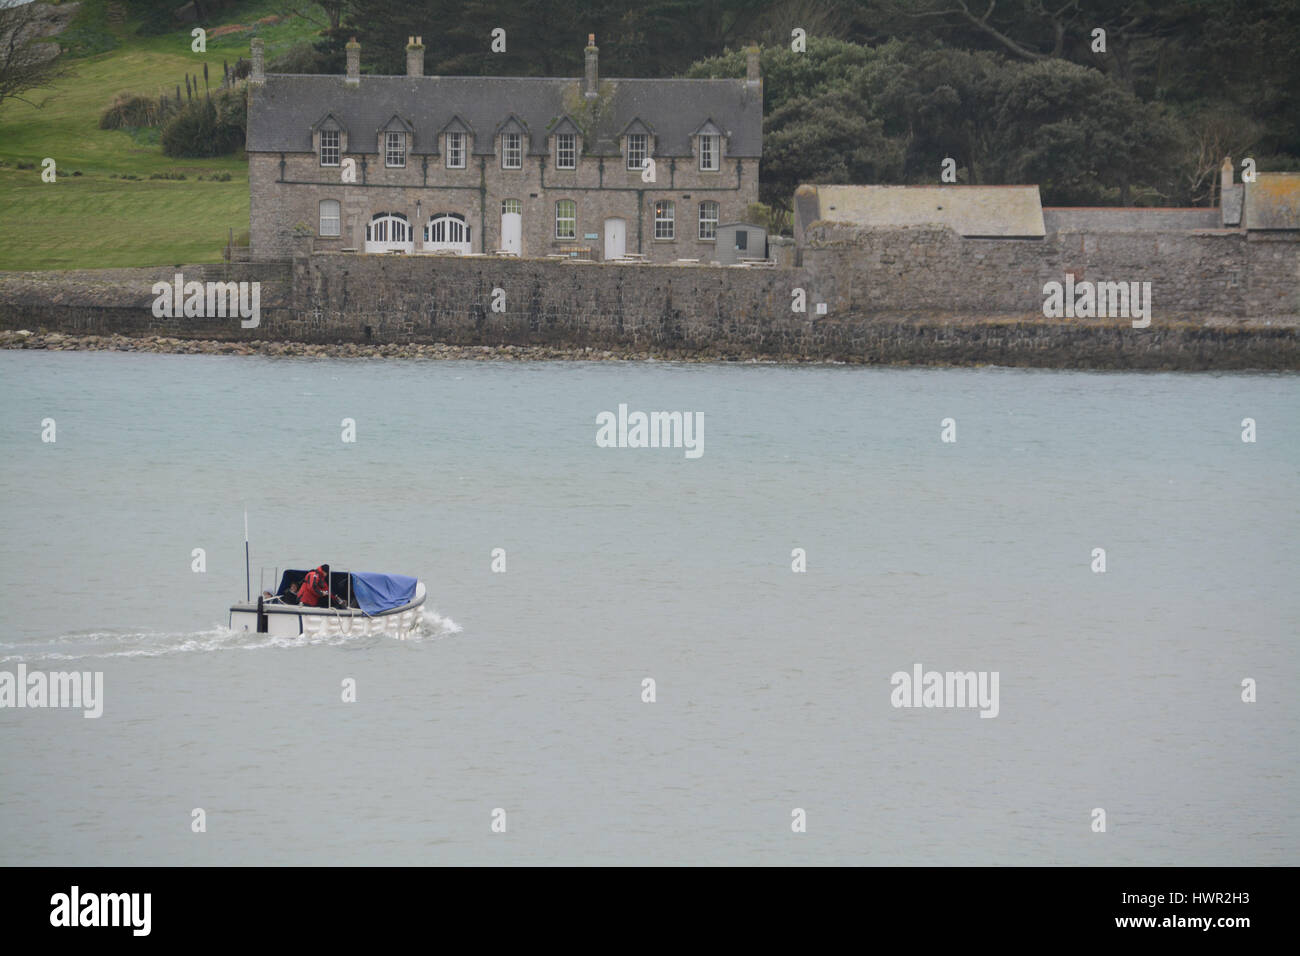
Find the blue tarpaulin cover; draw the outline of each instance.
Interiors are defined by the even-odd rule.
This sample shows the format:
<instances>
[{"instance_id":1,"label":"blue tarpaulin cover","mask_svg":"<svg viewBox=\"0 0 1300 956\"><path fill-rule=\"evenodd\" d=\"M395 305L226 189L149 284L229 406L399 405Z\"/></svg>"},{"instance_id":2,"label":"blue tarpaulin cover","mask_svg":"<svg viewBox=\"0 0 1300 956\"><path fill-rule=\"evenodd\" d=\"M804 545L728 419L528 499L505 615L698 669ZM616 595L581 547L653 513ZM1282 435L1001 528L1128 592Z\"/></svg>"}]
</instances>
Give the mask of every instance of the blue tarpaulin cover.
<instances>
[{"instance_id":1,"label":"blue tarpaulin cover","mask_svg":"<svg viewBox=\"0 0 1300 956\"><path fill-rule=\"evenodd\" d=\"M402 575L390 574L352 572L353 592L359 606L367 615L374 615L407 604L414 598L417 582L416 578Z\"/></svg>"}]
</instances>

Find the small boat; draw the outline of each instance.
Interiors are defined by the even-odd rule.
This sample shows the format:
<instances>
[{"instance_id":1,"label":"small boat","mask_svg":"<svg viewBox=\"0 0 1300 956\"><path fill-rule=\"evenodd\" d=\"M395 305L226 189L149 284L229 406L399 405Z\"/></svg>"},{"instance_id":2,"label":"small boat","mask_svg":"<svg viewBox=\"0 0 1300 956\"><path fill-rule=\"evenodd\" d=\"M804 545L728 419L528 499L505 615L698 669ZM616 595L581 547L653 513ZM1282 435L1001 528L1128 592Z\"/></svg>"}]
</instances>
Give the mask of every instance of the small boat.
<instances>
[{"instance_id":1,"label":"small boat","mask_svg":"<svg viewBox=\"0 0 1300 956\"><path fill-rule=\"evenodd\" d=\"M300 585L308 570L285 570L275 592L263 591L257 599L231 605L229 627L235 631L245 631L287 637L299 636L318 637L385 635L405 640L422 624L426 587L417 578L394 574L351 572L329 572L330 594L336 597L338 606L311 607L293 603L293 589Z\"/></svg>"}]
</instances>

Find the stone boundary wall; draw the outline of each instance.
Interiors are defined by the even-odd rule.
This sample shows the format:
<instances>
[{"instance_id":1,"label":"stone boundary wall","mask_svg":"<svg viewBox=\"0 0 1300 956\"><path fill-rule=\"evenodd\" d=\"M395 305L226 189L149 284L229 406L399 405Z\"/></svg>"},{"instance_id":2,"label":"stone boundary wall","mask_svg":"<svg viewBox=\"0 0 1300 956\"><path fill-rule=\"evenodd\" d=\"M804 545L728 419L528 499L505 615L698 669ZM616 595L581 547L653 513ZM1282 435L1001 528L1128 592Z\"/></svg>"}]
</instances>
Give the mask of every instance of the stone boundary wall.
<instances>
[{"instance_id":1,"label":"stone boundary wall","mask_svg":"<svg viewBox=\"0 0 1300 956\"><path fill-rule=\"evenodd\" d=\"M595 264L530 260L299 252L290 262L225 264L180 269L186 279L262 281L262 319L258 329L242 329L237 319L154 318L152 282L170 279L177 269L0 274L0 328L46 330L83 335L129 334L240 342L277 340L309 343L499 345L571 349L596 348L695 358L795 358L863 362L1024 365L1103 368L1300 369L1300 242L1258 240L1236 232L1096 234L1064 233L1041 240L970 240L937 226L867 231L824 224L811 227L801 267L772 269ZM1128 318L1047 320L1041 315L1043 283L1062 280L1069 269L1080 281L1152 281L1154 314L1149 329L1132 329ZM790 311L794 288L805 289L807 313Z\"/></svg>"},{"instance_id":2,"label":"stone boundary wall","mask_svg":"<svg viewBox=\"0 0 1300 956\"><path fill-rule=\"evenodd\" d=\"M1042 207L1044 225L1048 234L1060 231L1075 232L1118 232L1217 229L1223 226L1221 210L1216 207L1192 208L1058 207Z\"/></svg>"}]
</instances>

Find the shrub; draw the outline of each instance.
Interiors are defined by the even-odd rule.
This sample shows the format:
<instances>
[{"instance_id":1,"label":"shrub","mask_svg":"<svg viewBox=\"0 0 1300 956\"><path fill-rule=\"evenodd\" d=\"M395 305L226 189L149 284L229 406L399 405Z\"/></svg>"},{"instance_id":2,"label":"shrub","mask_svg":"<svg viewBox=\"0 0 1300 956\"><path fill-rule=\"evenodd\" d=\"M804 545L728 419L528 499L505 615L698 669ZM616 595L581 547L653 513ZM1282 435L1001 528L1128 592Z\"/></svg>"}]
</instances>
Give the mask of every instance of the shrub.
<instances>
[{"instance_id":1,"label":"shrub","mask_svg":"<svg viewBox=\"0 0 1300 956\"><path fill-rule=\"evenodd\" d=\"M167 120L162 130L161 141L163 153L168 156L197 158L224 155L238 151L244 146L247 124L245 95L243 89L221 90L213 97L205 97L188 103Z\"/></svg>"},{"instance_id":2,"label":"shrub","mask_svg":"<svg viewBox=\"0 0 1300 956\"><path fill-rule=\"evenodd\" d=\"M120 93L100 117L99 128L105 130L129 128L155 127L161 124L163 117L163 109L158 100L132 93Z\"/></svg>"}]
</instances>

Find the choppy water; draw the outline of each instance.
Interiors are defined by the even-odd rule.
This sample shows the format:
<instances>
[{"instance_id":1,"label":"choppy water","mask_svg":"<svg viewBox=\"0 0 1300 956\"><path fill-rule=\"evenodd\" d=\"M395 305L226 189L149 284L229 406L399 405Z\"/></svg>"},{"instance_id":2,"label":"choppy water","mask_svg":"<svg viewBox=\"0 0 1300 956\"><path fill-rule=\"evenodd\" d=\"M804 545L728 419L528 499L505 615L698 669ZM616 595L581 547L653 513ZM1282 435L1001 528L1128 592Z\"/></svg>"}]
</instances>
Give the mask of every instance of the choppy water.
<instances>
[{"instance_id":1,"label":"choppy water","mask_svg":"<svg viewBox=\"0 0 1300 956\"><path fill-rule=\"evenodd\" d=\"M1300 377L1031 371L440 362L0 352L0 584L6 597L0 668L103 671L103 717L68 710L0 709L0 863L990 863L1297 864L1300 568ZM416 574L430 585L429 621L414 641L363 638L312 644L226 632L226 607L244 592L242 510L250 511L254 567L316 564ZM892 707L890 676L919 662L927 669L999 672L1000 713ZM633 410L702 411L705 454L689 461L680 449L597 448L595 416L624 402ZM806 549L808 573L791 573L792 548ZM957 443L940 442L942 418L957 420ZM357 443L340 441L341 419L356 419ZM1241 680L1258 681L1258 702L1241 702ZM207 573L191 572L192 549L206 548ZM1257 420L1258 442L1240 441L1244 417ZM1090 571L1094 547L1106 548L1107 573ZM506 549L507 573L491 572L492 549ZM807 833L791 832L792 809L807 811ZM207 833L190 832L195 807L206 810ZM1107 833L1089 829L1096 807L1107 810ZM41 442L42 419L56 420L57 442ZM507 832L491 832L493 809L506 810ZM357 702L340 701L344 679L356 680ZM656 680L656 703L641 701L645 677Z\"/></svg>"}]
</instances>

